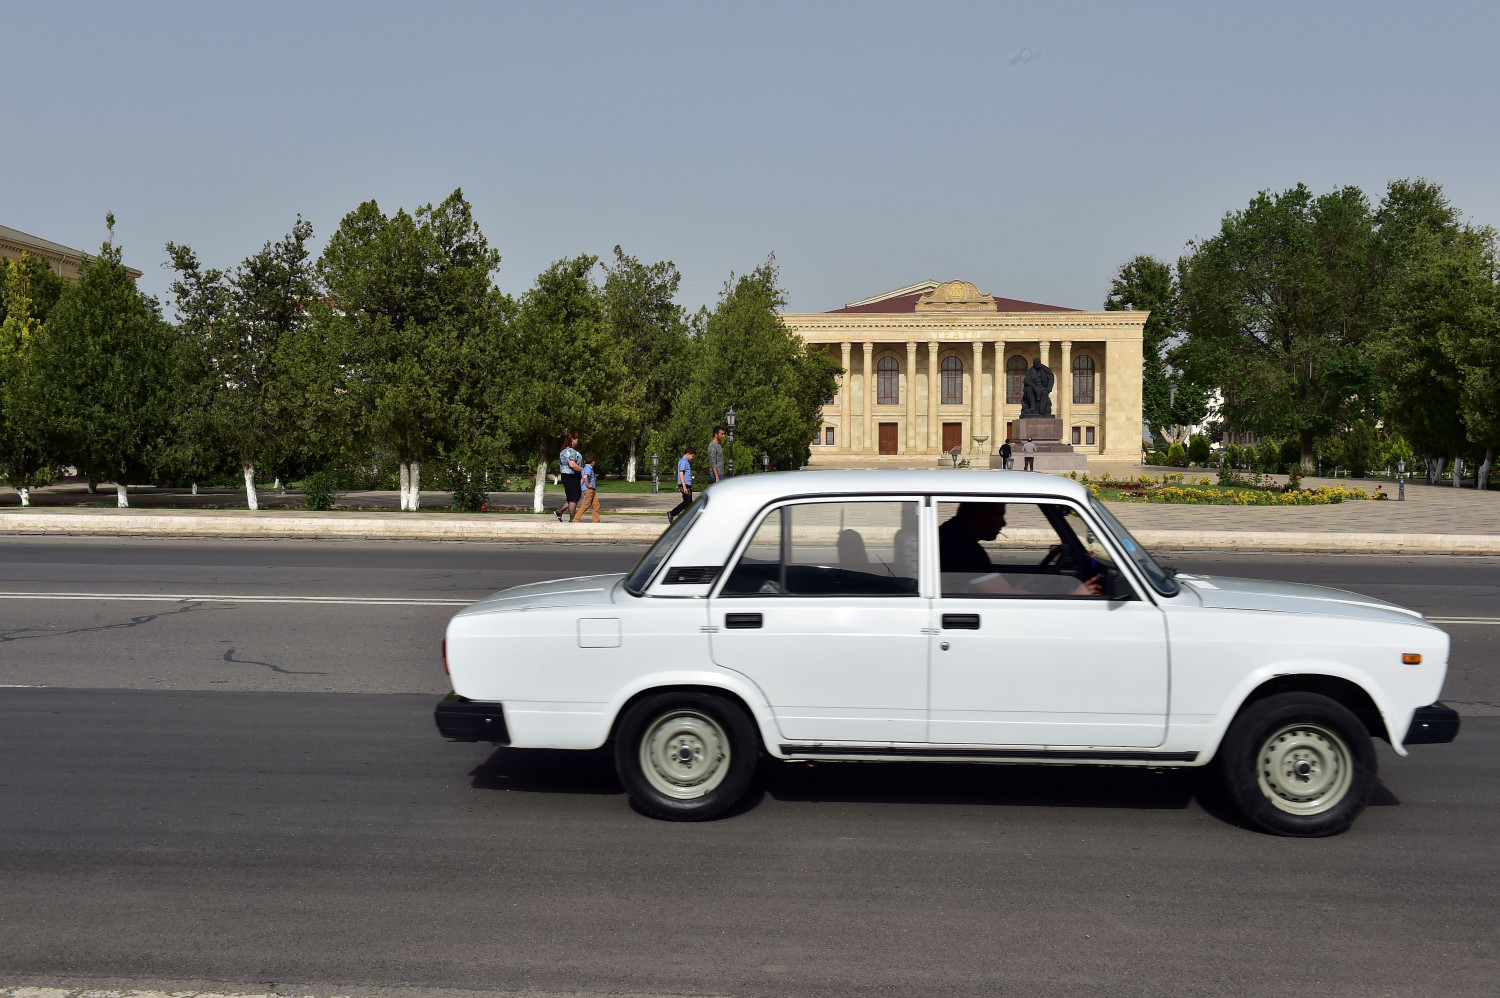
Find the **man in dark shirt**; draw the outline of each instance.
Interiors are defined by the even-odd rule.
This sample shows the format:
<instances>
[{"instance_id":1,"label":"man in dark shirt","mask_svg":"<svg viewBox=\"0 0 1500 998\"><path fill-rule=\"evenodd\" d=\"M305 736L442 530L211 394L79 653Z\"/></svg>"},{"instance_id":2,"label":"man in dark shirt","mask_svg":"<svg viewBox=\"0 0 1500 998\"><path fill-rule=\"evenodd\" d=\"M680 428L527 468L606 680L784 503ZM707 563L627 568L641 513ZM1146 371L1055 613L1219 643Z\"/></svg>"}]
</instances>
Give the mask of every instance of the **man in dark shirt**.
<instances>
[{"instance_id":1,"label":"man in dark shirt","mask_svg":"<svg viewBox=\"0 0 1500 998\"><path fill-rule=\"evenodd\" d=\"M940 572L981 576L968 581L968 587L982 593L1030 596L1042 595L1014 585L998 572L980 542L995 540L1005 525L1006 504L995 502L962 502L953 516L939 526L939 544ZM1102 583L1098 575L1079 584L1072 595L1102 595Z\"/></svg>"}]
</instances>

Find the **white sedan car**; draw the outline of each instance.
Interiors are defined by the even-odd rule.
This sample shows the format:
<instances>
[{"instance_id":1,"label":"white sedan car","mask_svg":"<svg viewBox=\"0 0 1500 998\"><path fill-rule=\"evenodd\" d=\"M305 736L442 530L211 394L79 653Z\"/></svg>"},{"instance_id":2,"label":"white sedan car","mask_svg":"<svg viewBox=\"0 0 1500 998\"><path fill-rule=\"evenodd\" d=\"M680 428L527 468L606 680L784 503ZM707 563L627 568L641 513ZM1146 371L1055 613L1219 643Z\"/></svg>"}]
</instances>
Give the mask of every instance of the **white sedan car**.
<instances>
[{"instance_id":1,"label":"white sedan car","mask_svg":"<svg viewBox=\"0 0 1500 998\"><path fill-rule=\"evenodd\" d=\"M1372 737L1386 739L1400 756L1414 743L1452 741L1458 714L1436 702L1445 677L1450 638L1416 612L1352 593L1303 585L1181 575L1163 569L1082 486L1056 477L1012 472L892 471L761 474L716 484L670 526L629 574L568 579L508 589L460 611L448 625L444 655L455 692L437 705L437 727L450 739L532 748L591 750L613 741L620 779L642 812L666 819L699 820L724 815L750 787L759 759L1023 763L1215 768L1230 797L1251 823L1269 832L1305 836L1337 834L1359 815L1377 779Z\"/></svg>"}]
</instances>

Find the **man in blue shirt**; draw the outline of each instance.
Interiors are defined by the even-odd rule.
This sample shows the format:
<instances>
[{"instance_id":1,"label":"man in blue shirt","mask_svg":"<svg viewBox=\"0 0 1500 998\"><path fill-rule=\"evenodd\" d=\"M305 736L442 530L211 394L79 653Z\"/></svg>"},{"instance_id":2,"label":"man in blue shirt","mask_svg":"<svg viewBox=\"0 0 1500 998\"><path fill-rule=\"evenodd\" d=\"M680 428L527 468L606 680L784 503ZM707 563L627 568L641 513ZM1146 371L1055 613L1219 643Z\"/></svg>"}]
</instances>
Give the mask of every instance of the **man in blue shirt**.
<instances>
[{"instance_id":1,"label":"man in blue shirt","mask_svg":"<svg viewBox=\"0 0 1500 998\"><path fill-rule=\"evenodd\" d=\"M693 503L692 490L692 469L691 462L697 453L694 446L688 446L678 463L676 475L678 490L682 497L681 502L668 513L669 524L674 520L675 516L689 508Z\"/></svg>"},{"instance_id":2,"label":"man in blue shirt","mask_svg":"<svg viewBox=\"0 0 1500 998\"><path fill-rule=\"evenodd\" d=\"M571 522L580 522L584 516L591 511L594 524L600 522L599 504L597 497L597 481L595 467L595 455L591 453L584 456L584 462L581 474L581 483L583 491L581 503L572 515Z\"/></svg>"}]
</instances>

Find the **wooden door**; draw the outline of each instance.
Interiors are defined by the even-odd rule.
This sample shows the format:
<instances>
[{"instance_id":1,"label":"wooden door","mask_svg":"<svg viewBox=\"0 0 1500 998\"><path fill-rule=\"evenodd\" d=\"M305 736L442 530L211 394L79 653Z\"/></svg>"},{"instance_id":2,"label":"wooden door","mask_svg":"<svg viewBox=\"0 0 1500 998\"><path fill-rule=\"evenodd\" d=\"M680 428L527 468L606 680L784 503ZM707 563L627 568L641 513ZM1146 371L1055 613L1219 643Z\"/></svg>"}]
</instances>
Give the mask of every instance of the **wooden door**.
<instances>
[{"instance_id":1,"label":"wooden door","mask_svg":"<svg viewBox=\"0 0 1500 998\"><path fill-rule=\"evenodd\" d=\"M962 448L962 423L956 422L944 422L942 426L942 446L944 453L951 453L954 447Z\"/></svg>"},{"instance_id":2,"label":"wooden door","mask_svg":"<svg viewBox=\"0 0 1500 998\"><path fill-rule=\"evenodd\" d=\"M897 455L898 428L897 423L883 422L878 425L878 439L879 455Z\"/></svg>"}]
</instances>

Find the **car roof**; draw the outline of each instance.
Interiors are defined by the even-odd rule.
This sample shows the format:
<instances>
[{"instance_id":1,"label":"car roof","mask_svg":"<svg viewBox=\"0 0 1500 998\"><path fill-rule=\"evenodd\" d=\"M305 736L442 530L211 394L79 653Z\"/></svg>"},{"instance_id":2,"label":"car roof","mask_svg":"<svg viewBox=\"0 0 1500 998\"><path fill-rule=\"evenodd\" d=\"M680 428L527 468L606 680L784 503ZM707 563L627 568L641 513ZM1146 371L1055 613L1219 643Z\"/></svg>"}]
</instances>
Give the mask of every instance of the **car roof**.
<instances>
[{"instance_id":1,"label":"car roof","mask_svg":"<svg viewBox=\"0 0 1500 998\"><path fill-rule=\"evenodd\" d=\"M709 487L704 493L705 509L671 555L672 565L723 565L751 519L765 506L783 499L800 498L896 495L1004 495L1010 497L1062 497L1086 504L1090 493L1076 481L1043 473L1007 471L871 470L832 470L750 474L722 481Z\"/></svg>"}]
</instances>

